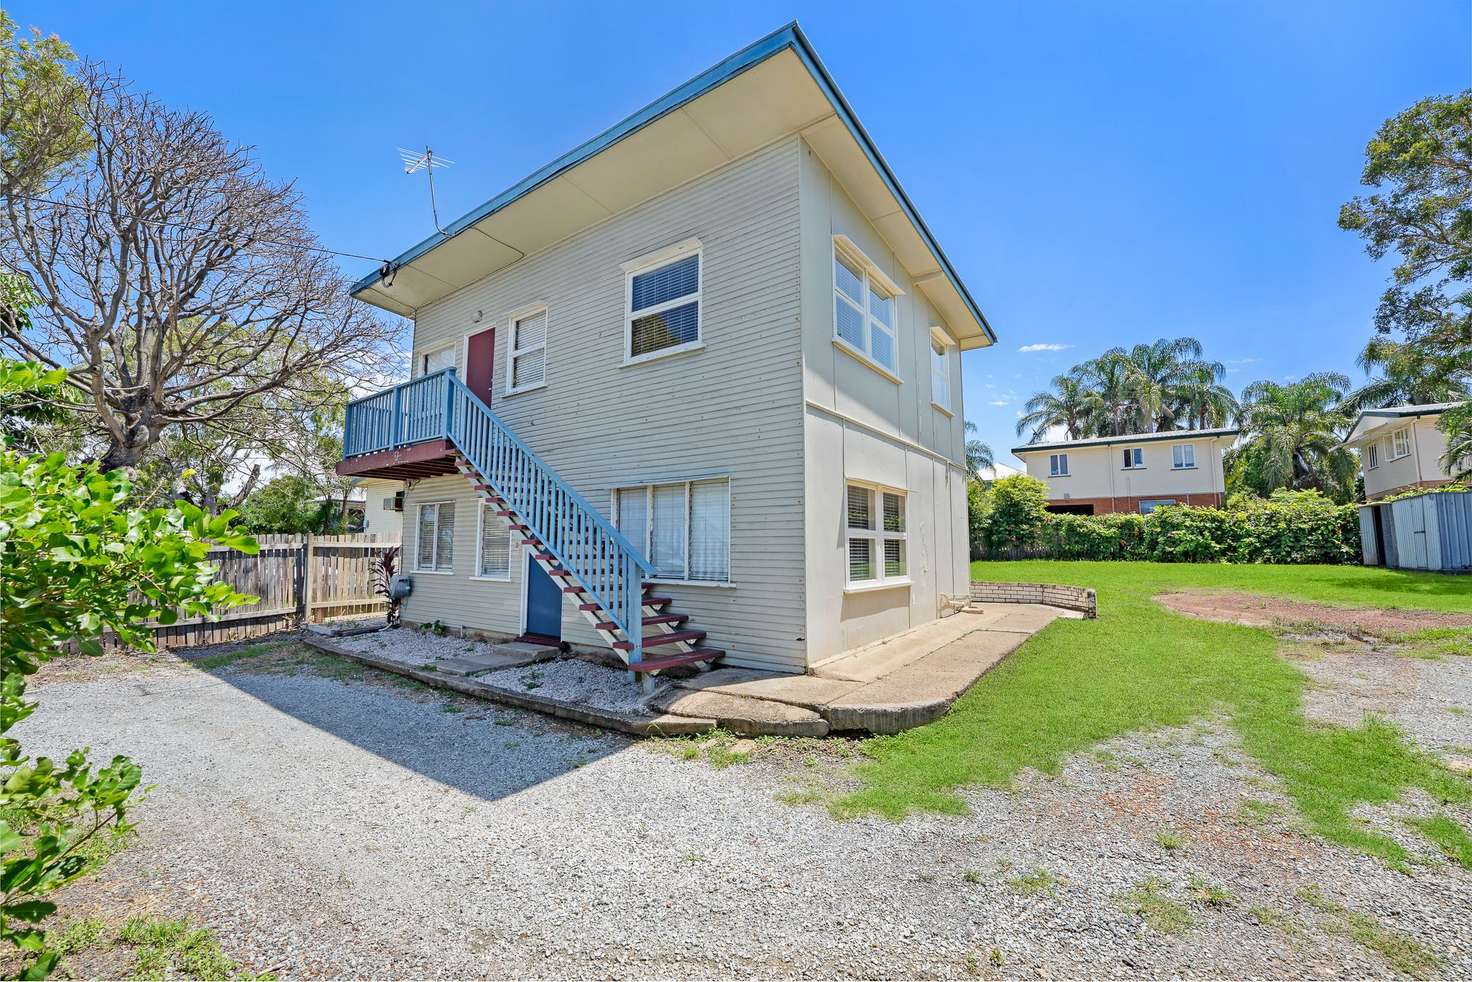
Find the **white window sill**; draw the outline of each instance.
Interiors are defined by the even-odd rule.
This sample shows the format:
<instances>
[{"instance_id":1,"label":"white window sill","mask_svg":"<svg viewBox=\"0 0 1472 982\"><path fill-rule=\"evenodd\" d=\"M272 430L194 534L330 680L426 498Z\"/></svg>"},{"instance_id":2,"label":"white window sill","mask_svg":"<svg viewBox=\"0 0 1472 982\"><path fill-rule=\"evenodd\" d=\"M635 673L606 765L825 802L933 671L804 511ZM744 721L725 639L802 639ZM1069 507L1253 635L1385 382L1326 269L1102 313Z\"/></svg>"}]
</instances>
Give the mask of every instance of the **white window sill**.
<instances>
[{"instance_id":1,"label":"white window sill","mask_svg":"<svg viewBox=\"0 0 1472 982\"><path fill-rule=\"evenodd\" d=\"M1196 465L1192 465L1188 466L1181 466L1179 467L1173 466L1170 470L1177 471L1181 471L1194 470L1198 469Z\"/></svg>"},{"instance_id":2,"label":"white window sill","mask_svg":"<svg viewBox=\"0 0 1472 982\"><path fill-rule=\"evenodd\" d=\"M1149 469L1145 466L1133 466L1131 467L1122 467L1121 470L1124 471L1141 471Z\"/></svg>"},{"instance_id":3,"label":"white window sill","mask_svg":"<svg viewBox=\"0 0 1472 982\"><path fill-rule=\"evenodd\" d=\"M1394 455L1387 458L1387 463L1392 463L1396 461L1410 456L1409 451L1398 455Z\"/></svg>"},{"instance_id":4,"label":"white window sill","mask_svg":"<svg viewBox=\"0 0 1472 982\"><path fill-rule=\"evenodd\" d=\"M474 575L468 578L473 581L484 582L507 583L511 582L511 578L509 575L505 576Z\"/></svg>"},{"instance_id":5,"label":"white window sill","mask_svg":"<svg viewBox=\"0 0 1472 982\"><path fill-rule=\"evenodd\" d=\"M867 367L896 384L903 384L901 378L893 372L853 345L842 338L835 335L832 340L834 346Z\"/></svg>"},{"instance_id":6,"label":"white window sill","mask_svg":"<svg viewBox=\"0 0 1472 982\"><path fill-rule=\"evenodd\" d=\"M543 381L538 383L515 388L509 388L504 391L503 398L526 393L547 388L547 382Z\"/></svg>"},{"instance_id":7,"label":"white window sill","mask_svg":"<svg viewBox=\"0 0 1472 982\"><path fill-rule=\"evenodd\" d=\"M1050 474L1048 479L1057 479L1066 478L1072 476L1068 473L1060 473L1058 474Z\"/></svg>"},{"instance_id":8,"label":"white window sill","mask_svg":"<svg viewBox=\"0 0 1472 982\"><path fill-rule=\"evenodd\" d=\"M424 569L415 569L411 571L414 575L444 575L449 576L454 575L453 569L446 570Z\"/></svg>"},{"instance_id":9,"label":"white window sill","mask_svg":"<svg viewBox=\"0 0 1472 982\"><path fill-rule=\"evenodd\" d=\"M638 356L626 357L619 367L631 367L674 356L704 350L706 346L703 340L699 340L661 349Z\"/></svg>"},{"instance_id":10,"label":"white window sill","mask_svg":"<svg viewBox=\"0 0 1472 982\"><path fill-rule=\"evenodd\" d=\"M722 589L736 589L735 582L724 581L689 580L654 578L645 580L644 582L657 585L688 587L704 587Z\"/></svg>"},{"instance_id":11,"label":"white window sill","mask_svg":"<svg viewBox=\"0 0 1472 982\"><path fill-rule=\"evenodd\" d=\"M864 581L856 583L850 583L845 586L843 593L848 594L865 593L891 589L908 588L912 585L911 579L906 575L905 577L874 581Z\"/></svg>"},{"instance_id":12,"label":"white window sill","mask_svg":"<svg viewBox=\"0 0 1472 982\"><path fill-rule=\"evenodd\" d=\"M948 417L953 417L954 415L953 411L941 404L933 401L931 403L933 409L940 411Z\"/></svg>"}]
</instances>

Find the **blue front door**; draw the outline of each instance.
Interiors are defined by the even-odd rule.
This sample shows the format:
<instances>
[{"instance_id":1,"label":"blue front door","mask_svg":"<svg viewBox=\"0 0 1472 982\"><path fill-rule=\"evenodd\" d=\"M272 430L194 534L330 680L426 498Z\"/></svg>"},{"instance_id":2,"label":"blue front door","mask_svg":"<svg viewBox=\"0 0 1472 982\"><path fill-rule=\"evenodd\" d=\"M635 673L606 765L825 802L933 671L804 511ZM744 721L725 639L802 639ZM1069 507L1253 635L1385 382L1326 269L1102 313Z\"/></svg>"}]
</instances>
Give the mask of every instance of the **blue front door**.
<instances>
[{"instance_id":1,"label":"blue front door","mask_svg":"<svg viewBox=\"0 0 1472 982\"><path fill-rule=\"evenodd\" d=\"M525 634L560 639L562 597L561 588L539 563L528 558L527 605Z\"/></svg>"}]
</instances>

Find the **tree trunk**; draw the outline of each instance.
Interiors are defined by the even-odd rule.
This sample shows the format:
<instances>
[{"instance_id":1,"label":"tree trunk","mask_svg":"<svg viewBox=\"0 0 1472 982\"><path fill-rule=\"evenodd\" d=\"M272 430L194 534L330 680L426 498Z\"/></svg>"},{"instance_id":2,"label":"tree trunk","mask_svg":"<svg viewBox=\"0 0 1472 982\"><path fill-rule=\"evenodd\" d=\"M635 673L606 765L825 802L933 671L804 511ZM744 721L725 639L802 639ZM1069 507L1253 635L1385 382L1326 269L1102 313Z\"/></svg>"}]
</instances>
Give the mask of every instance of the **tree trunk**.
<instances>
[{"instance_id":1,"label":"tree trunk","mask_svg":"<svg viewBox=\"0 0 1472 982\"><path fill-rule=\"evenodd\" d=\"M140 460L147 443L139 441L120 441L114 438L109 444L108 449L98 462L99 470L107 472L121 468L135 468Z\"/></svg>"}]
</instances>

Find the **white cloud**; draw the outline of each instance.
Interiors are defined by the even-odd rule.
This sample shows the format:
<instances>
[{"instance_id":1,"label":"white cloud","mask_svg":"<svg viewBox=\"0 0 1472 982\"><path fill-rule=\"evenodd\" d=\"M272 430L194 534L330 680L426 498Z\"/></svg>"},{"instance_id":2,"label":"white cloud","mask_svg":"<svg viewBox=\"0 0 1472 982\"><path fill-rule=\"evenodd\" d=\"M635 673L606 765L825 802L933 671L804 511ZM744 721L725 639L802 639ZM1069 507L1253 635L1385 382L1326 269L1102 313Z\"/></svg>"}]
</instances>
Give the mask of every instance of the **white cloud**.
<instances>
[{"instance_id":1,"label":"white cloud","mask_svg":"<svg viewBox=\"0 0 1472 982\"><path fill-rule=\"evenodd\" d=\"M1029 353L1043 351L1055 352L1064 350L1073 347L1072 345L1056 343L1035 343L1022 346L1017 350L1023 353Z\"/></svg>"},{"instance_id":2,"label":"white cloud","mask_svg":"<svg viewBox=\"0 0 1472 982\"><path fill-rule=\"evenodd\" d=\"M998 407L1004 407L1010 405L1009 401L1005 400L993 400L989 402L990 405Z\"/></svg>"}]
</instances>

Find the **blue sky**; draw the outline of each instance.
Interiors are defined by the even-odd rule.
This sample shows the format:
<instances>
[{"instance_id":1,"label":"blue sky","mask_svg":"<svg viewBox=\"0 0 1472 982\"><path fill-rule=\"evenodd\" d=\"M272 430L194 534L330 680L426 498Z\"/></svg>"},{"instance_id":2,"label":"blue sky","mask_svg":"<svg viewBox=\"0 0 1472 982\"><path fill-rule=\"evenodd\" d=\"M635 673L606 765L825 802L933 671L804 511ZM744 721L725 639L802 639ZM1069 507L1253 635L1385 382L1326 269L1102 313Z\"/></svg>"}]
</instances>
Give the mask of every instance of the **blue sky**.
<instances>
[{"instance_id":1,"label":"blue sky","mask_svg":"<svg viewBox=\"0 0 1472 982\"><path fill-rule=\"evenodd\" d=\"M965 356L965 412L1007 463L1019 405L1056 373L1112 345L1191 333L1231 369L1231 386L1331 369L1352 373L1389 266L1370 262L1357 238L1335 226L1340 203L1357 193L1364 146L1382 120L1422 97L1472 86L1472 6L1460 0L1279 2L906 3L574 4L403 3L101 4L52 1L7 4L16 20L60 34L85 56L106 60L166 101L208 112L231 139L252 145L273 177L295 181L324 244L351 252L392 256L432 231L424 186L400 171L394 147L430 145L457 164L438 180L442 217L458 215L720 59L791 19L798 19L998 332L998 346Z\"/></svg>"}]
</instances>

